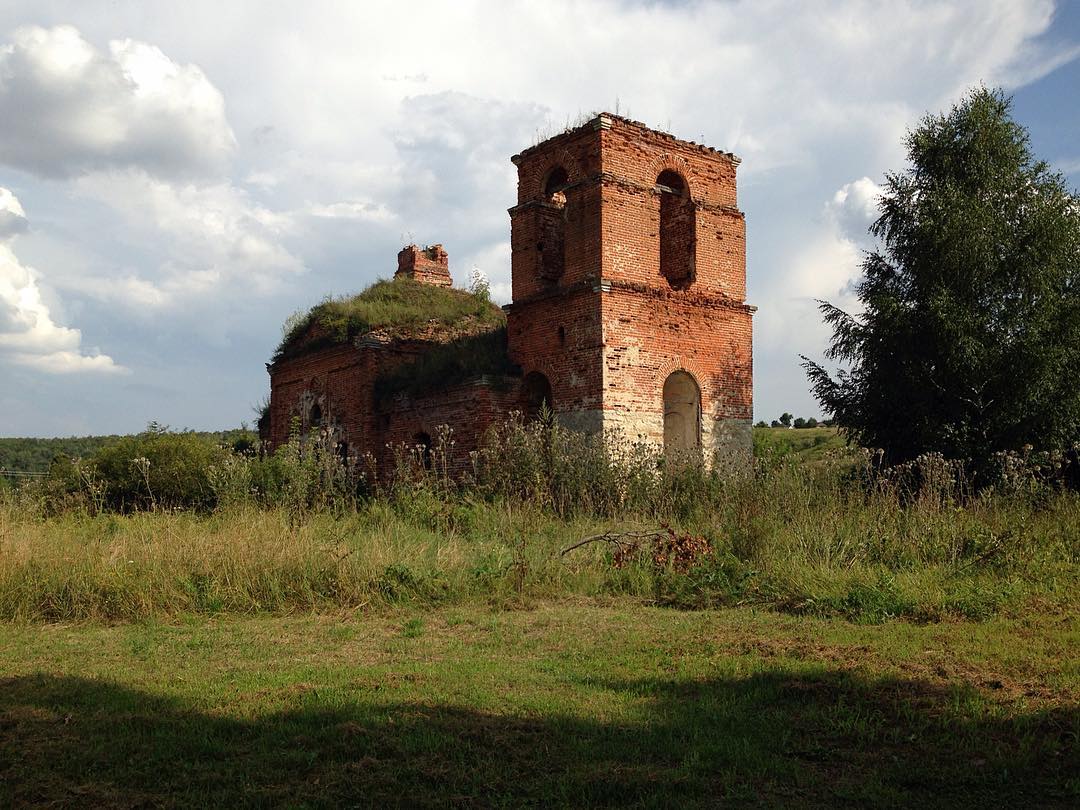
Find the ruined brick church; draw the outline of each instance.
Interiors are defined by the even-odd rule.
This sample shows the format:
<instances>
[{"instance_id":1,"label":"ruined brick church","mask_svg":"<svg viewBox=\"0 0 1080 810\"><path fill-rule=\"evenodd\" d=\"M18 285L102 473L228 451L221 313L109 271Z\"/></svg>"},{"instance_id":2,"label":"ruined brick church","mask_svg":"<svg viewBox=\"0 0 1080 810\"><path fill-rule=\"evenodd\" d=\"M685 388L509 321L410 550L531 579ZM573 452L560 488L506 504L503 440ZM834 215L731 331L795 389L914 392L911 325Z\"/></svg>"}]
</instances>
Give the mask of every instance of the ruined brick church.
<instances>
[{"instance_id":1,"label":"ruined brick church","mask_svg":"<svg viewBox=\"0 0 1080 810\"><path fill-rule=\"evenodd\" d=\"M481 309L461 317L389 327L366 321L344 329L312 317L294 332L289 345L268 366L272 397L262 430L271 447L287 442L291 431L328 435L344 455L372 454L383 465L395 445L429 445L442 424L454 429L454 463L464 465L488 427L514 411L533 416L545 403L564 426L592 433L614 428L630 438L642 437L666 448L725 454L750 452L752 403L752 307L746 303L745 221L736 199L737 156L667 135L616 115L602 114L510 158L518 170L518 202L510 209L512 302L493 315ZM452 290L447 251L439 245L401 250L394 280L381 285L415 285L405 290L441 296L471 296L465 290ZM476 344L488 351L470 366ZM440 376L427 373L441 362L448 370ZM457 307L458 298L438 299Z\"/></svg>"}]
</instances>

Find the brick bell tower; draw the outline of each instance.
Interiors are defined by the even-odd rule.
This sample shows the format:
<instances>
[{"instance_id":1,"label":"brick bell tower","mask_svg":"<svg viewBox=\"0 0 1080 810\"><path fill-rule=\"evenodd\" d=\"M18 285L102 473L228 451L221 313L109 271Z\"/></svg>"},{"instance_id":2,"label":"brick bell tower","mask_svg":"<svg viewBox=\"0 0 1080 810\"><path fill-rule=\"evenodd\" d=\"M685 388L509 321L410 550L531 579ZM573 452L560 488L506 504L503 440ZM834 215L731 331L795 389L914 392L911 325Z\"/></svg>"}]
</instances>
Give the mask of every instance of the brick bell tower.
<instances>
[{"instance_id":1,"label":"brick bell tower","mask_svg":"<svg viewBox=\"0 0 1080 810\"><path fill-rule=\"evenodd\" d=\"M547 401L565 426L592 432L617 427L627 438L644 438L670 449L730 453L750 452L752 405L752 306L746 305L745 219L736 202L736 171L739 161L734 155L679 139L605 112L587 123L532 147L511 158L518 169L518 202L511 210L512 304L507 307L510 355L522 368L528 409Z\"/></svg>"}]
</instances>

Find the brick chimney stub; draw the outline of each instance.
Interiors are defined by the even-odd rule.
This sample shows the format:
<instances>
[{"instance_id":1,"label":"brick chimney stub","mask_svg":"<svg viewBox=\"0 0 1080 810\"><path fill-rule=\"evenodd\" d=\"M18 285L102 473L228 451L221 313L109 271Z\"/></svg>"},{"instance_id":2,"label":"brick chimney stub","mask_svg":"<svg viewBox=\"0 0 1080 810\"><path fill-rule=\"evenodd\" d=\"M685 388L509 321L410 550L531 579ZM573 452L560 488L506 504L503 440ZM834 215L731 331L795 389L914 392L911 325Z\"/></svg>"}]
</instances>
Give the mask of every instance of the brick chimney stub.
<instances>
[{"instance_id":1,"label":"brick chimney stub","mask_svg":"<svg viewBox=\"0 0 1080 810\"><path fill-rule=\"evenodd\" d=\"M453 286L448 267L448 254L441 244L436 244L422 248L413 244L404 247L398 254L398 268L394 276L411 278L419 282L445 287Z\"/></svg>"}]
</instances>

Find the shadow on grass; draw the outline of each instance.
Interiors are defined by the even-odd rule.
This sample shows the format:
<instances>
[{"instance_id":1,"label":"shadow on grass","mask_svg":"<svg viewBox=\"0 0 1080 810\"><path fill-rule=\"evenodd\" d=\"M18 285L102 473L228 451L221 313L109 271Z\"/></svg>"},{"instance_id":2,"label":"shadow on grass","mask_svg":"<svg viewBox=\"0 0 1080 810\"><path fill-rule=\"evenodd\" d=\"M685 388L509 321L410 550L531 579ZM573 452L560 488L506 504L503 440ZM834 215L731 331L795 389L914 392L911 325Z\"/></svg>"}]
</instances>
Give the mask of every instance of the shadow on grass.
<instances>
[{"instance_id":1,"label":"shadow on grass","mask_svg":"<svg viewBox=\"0 0 1080 810\"><path fill-rule=\"evenodd\" d=\"M513 806L532 805L713 806L719 803L814 806L1071 806L1080 791L1080 714L1076 707L1009 717L972 689L945 689L923 681L866 679L838 670L810 676L771 672L739 679L698 681L590 681L566 686L579 692L614 690L634 699L641 715L621 723L593 722L573 715L508 716L455 707L380 701L380 690L327 692L299 685L247 698L248 706L289 703L294 709L240 720L245 711L199 710L180 702L101 681L38 675L0 681L0 807L52 804L87 806L387 805Z\"/></svg>"}]
</instances>

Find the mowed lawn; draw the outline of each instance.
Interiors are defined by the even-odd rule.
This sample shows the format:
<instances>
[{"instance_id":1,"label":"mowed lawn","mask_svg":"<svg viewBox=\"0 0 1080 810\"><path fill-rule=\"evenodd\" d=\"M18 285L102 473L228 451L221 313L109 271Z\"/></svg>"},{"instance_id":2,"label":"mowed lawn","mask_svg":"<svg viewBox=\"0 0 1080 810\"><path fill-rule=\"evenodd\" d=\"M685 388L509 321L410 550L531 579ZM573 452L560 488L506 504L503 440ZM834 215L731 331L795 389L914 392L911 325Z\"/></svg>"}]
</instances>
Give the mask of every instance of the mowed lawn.
<instances>
[{"instance_id":1,"label":"mowed lawn","mask_svg":"<svg viewBox=\"0 0 1080 810\"><path fill-rule=\"evenodd\" d=\"M509 611L467 608L292 617L197 619L176 625L0 625L0 805L139 806L520 806L527 805L680 807L732 805L1066 807L1080 802L1080 624L1075 617L1044 615L966 623L863 625L740 609L688 613L617 602L607 604L562 602Z\"/></svg>"}]
</instances>

